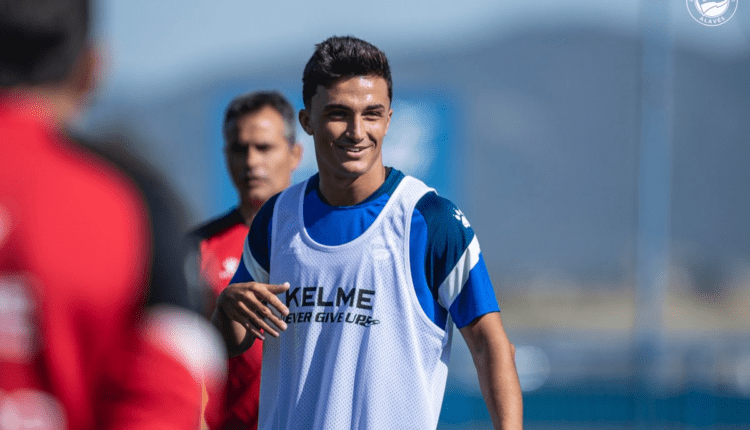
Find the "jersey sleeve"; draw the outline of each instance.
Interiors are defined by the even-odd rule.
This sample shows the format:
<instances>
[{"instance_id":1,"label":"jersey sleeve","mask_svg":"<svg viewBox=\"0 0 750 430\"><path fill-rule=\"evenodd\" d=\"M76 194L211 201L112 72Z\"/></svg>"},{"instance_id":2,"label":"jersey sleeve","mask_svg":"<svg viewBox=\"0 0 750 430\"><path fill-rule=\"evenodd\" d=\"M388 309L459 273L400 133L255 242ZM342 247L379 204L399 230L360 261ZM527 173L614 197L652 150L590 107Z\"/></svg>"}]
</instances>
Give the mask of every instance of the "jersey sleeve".
<instances>
[{"instance_id":1,"label":"jersey sleeve","mask_svg":"<svg viewBox=\"0 0 750 430\"><path fill-rule=\"evenodd\" d=\"M264 283L269 283L270 259L270 251L272 224L273 209L277 200L279 195L277 194L268 200L261 208L253 220L247 237L244 243L242 256L240 264L230 283L247 282L254 281Z\"/></svg>"},{"instance_id":2,"label":"jersey sleeve","mask_svg":"<svg viewBox=\"0 0 750 430\"><path fill-rule=\"evenodd\" d=\"M482 315L499 310L493 287L482 255L478 240L463 212L450 201L433 193L428 193L420 200L415 208L423 217L426 230L425 274L427 285L436 301L450 313L452 319L458 328L464 327Z\"/></svg>"}]
</instances>

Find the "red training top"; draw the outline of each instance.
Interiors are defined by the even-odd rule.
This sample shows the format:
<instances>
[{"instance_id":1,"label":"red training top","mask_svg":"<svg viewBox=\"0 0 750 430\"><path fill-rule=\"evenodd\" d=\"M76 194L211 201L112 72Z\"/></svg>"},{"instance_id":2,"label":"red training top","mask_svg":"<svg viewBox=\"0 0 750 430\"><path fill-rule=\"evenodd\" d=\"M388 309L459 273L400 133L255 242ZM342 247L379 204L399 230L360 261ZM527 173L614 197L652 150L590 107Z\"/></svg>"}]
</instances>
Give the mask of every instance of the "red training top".
<instances>
[{"instance_id":1,"label":"red training top","mask_svg":"<svg viewBox=\"0 0 750 430\"><path fill-rule=\"evenodd\" d=\"M227 363L227 381L225 393L210 393L205 418L211 430L257 430L258 409L260 380L260 370L262 359L262 341L256 340L244 354L229 359ZM211 221L194 231L193 235L200 240L201 273L216 297L228 284L239 265L244 243L249 230L238 210L234 209L224 216Z\"/></svg>"},{"instance_id":2,"label":"red training top","mask_svg":"<svg viewBox=\"0 0 750 430\"><path fill-rule=\"evenodd\" d=\"M72 430L131 429L195 429L199 420L200 390L195 378L182 359L160 345L157 323L144 324L144 302L147 290L150 259L149 218L140 194L128 177L99 158L71 144L57 130L48 107L41 100L0 94L0 322L0 417L2 424L15 428Z\"/></svg>"}]
</instances>

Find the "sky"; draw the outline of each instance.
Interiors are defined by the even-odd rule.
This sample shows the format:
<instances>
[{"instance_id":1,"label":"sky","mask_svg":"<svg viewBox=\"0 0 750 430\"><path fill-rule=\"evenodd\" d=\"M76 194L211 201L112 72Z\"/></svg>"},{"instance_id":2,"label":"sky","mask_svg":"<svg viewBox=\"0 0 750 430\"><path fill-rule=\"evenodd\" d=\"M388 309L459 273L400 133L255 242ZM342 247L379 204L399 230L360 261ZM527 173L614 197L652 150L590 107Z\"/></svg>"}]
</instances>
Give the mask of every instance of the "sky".
<instances>
[{"instance_id":1,"label":"sky","mask_svg":"<svg viewBox=\"0 0 750 430\"><path fill-rule=\"evenodd\" d=\"M634 0L573 0L569 1L537 0L512 1L481 0L462 2L447 0L387 0L370 3L330 0L311 2L280 0L264 2L239 0L187 1L165 0L98 0L96 34L104 41L108 77L104 90L105 97L124 98L146 95L157 96L177 91L183 86L229 69L254 63L278 61L282 58L305 58L312 52L314 44L332 35L350 34L371 41L391 55L406 51L459 50L480 43L490 34L512 33L531 28L561 26L579 23L625 32L637 32L639 20L664 14L664 10L657 3ZM685 0L669 0L674 38L720 55L730 55L747 50L750 45L750 15L740 4L733 23L706 29L689 18Z\"/></svg>"},{"instance_id":2,"label":"sky","mask_svg":"<svg viewBox=\"0 0 750 430\"><path fill-rule=\"evenodd\" d=\"M562 2L539 0L517 2L482 0L467 2L415 0L410 1L390 0L368 3L331 0L316 2L281 0L266 3L235 0L198 1L100 0L97 32L105 42L109 58L109 90L117 96L141 92L162 93L216 72L220 68L235 67L250 62L273 61L283 56L309 56L314 44L332 35L351 34L373 42L386 52L393 53L404 50L459 49L480 42L488 32L516 31L525 27L577 21L589 21L610 27L614 25L628 31L633 29L638 17L638 2L633 0L612 2L585 0Z\"/></svg>"}]
</instances>

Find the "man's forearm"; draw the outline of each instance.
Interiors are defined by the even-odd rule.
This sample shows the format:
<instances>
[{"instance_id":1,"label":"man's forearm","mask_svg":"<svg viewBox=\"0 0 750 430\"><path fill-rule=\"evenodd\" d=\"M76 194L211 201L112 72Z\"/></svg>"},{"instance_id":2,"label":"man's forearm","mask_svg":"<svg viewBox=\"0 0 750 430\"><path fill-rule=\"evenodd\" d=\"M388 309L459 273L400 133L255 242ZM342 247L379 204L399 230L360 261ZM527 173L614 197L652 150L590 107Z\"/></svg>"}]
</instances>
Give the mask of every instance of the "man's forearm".
<instances>
[{"instance_id":1,"label":"man's forearm","mask_svg":"<svg viewBox=\"0 0 750 430\"><path fill-rule=\"evenodd\" d=\"M488 349L485 353L475 359L481 390L496 429L506 429L520 430L522 426L522 396L516 370L512 360L509 364L506 354L498 354L499 351Z\"/></svg>"},{"instance_id":2,"label":"man's forearm","mask_svg":"<svg viewBox=\"0 0 750 430\"><path fill-rule=\"evenodd\" d=\"M229 357L233 357L241 354L251 346L256 338L240 323L232 320L222 311L220 306L216 306L211 317L211 321L221 334L225 344Z\"/></svg>"},{"instance_id":3,"label":"man's forearm","mask_svg":"<svg viewBox=\"0 0 750 430\"><path fill-rule=\"evenodd\" d=\"M498 313L483 316L469 326L461 329L471 352L477 371L481 390L495 428L506 430L518 430L522 429L523 404L521 391L513 355L513 347L506 336Z\"/></svg>"}]
</instances>

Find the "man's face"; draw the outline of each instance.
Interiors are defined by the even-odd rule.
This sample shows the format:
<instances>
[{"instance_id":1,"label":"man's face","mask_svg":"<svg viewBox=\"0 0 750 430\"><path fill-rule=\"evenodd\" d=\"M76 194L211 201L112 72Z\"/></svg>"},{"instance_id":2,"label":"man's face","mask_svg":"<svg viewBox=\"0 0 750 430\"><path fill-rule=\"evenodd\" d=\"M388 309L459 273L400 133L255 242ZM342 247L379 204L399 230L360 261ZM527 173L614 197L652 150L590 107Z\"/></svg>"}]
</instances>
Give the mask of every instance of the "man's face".
<instances>
[{"instance_id":1,"label":"man's face","mask_svg":"<svg viewBox=\"0 0 750 430\"><path fill-rule=\"evenodd\" d=\"M243 115L237 119L237 133L235 141L228 142L225 150L229 171L240 198L242 206L250 206L257 209L269 198L289 186L292 172L298 165L301 157L301 147L297 144L291 146L285 135L285 124L281 115L273 108L266 106L257 111Z\"/></svg>"},{"instance_id":2,"label":"man's face","mask_svg":"<svg viewBox=\"0 0 750 430\"><path fill-rule=\"evenodd\" d=\"M300 121L305 131L314 137L317 162L320 175L330 179L354 179L373 172L382 167L382 143L388 129L392 113L386 81L382 77L368 76L359 76L340 80L327 88L319 86L308 107L300 112Z\"/></svg>"}]
</instances>

